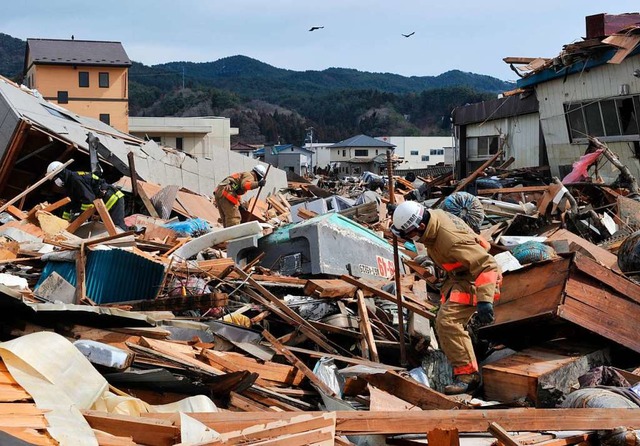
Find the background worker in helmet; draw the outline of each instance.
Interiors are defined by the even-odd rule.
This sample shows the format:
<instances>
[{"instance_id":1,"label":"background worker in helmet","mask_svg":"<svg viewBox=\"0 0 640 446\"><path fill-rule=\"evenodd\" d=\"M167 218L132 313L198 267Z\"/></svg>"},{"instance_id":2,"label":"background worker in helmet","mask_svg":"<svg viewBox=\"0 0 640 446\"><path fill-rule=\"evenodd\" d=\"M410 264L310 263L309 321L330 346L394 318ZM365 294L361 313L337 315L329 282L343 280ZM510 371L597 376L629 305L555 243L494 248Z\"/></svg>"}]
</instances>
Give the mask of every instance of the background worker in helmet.
<instances>
[{"instance_id":1,"label":"background worker in helmet","mask_svg":"<svg viewBox=\"0 0 640 446\"><path fill-rule=\"evenodd\" d=\"M459 218L451 218L446 211L426 209L418 203L410 201L398 205L393 213L393 223L391 230L398 236L404 239L416 241L425 245L429 257L440 267L447 272L447 276L441 288L441 304L436 320L436 329L440 345L453 367L454 383L444 388L446 394L458 394L474 390L480 383L477 363L470 337L464 327L477 309L477 322L484 325L494 322L493 302L499 293L500 270L495 260L482 245L478 236Z\"/></svg>"},{"instance_id":2,"label":"background worker in helmet","mask_svg":"<svg viewBox=\"0 0 640 446\"><path fill-rule=\"evenodd\" d=\"M63 189L64 193L71 199L70 207L63 214L63 218L71 220L74 213L81 212L94 206L93 201L98 198L102 199L107 209L114 224L122 229L126 231L127 227L124 221L124 194L106 181L98 176L90 172L75 172L66 168L53 178L55 185ZM47 169L47 173L53 172L63 164L55 160L54 162L50 163Z\"/></svg>"},{"instance_id":3,"label":"background worker in helmet","mask_svg":"<svg viewBox=\"0 0 640 446\"><path fill-rule=\"evenodd\" d=\"M249 191L263 186L267 183L264 178L266 174L266 168L262 165L257 165L249 172L245 172L235 173L225 178L216 188L214 192L215 202L221 215L223 226L228 227L240 224L241 220L241 216L239 208L240 204L240 196Z\"/></svg>"}]
</instances>

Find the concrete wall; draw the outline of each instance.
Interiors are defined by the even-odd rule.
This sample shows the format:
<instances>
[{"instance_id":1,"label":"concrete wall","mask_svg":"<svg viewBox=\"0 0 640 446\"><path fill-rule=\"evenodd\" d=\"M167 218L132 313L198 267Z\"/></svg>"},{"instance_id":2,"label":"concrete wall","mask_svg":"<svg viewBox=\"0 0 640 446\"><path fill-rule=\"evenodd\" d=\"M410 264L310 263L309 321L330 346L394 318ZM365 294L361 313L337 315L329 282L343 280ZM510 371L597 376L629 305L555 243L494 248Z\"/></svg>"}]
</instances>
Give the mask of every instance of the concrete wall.
<instances>
[{"instance_id":1,"label":"concrete wall","mask_svg":"<svg viewBox=\"0 0 640 446\"><path fill-rule=\"evenodd\" d=\"M238 135L238 129L230 126L230 119L223 117L190 117L186 118L174 117L130 117L129 121L130 133L141 138L160 138L160 145L176 148L176 138L182 138L183 144L182 151L193 156L212 157L218 149L229 150L231 135Z\"/></svg>"},{"instance_id":2,"label":"concrete wall","mask_svg":"<svg viewBox=\"0 0 640 446\"><path fill-rule=\"evenodd\" d=\"M559 175L559 165L570 165L582 156L586 148L586 142L577 142L571 143L564 110L564 103L619 97L620 85L624 84L629 86L629 95L640 94L640 80L632 75L635 70L640 69L640 54L627 59L620 64L607 64L595 67L581 73L571 75L566 78L559 78L536 85L535 89L540 106L540 119L545 138L552 175ZM640 177L640 164L638 159L634 157L633 142L639 139L637 135L618 142L603 139L611 150L618 155L622 163L628 166L634 176ZM600 173L606 181L615 179L618 174L611 170L611 163L606 163Z\"/></svg>"}]
</instances>

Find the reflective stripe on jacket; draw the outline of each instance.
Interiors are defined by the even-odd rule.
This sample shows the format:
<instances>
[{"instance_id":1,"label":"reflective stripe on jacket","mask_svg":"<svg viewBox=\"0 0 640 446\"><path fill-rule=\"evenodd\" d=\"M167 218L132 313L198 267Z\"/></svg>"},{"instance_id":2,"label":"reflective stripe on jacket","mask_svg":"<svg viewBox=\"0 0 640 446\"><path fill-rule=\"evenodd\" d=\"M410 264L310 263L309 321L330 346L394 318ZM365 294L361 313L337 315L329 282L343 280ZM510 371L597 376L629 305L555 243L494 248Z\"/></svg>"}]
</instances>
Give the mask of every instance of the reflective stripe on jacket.
<instances>
[{"instance_id":1,"label":"reflective stripe on jacket","mask_svg":"<svg viewBox=\"0 0 640 446\"><path fill-rule=\"evenodd\" d=\"M426 229L419 242L424 244L431 259L438 265L447 272L447 277L441 288L441 296L443 300L447 298L453 302L469 305L474 305L478 302L493 302L499 295L500 271L495 259L482 247L488 245L477 235L460 219L442 210L427 210L431 215Z\"/></svg>"},{"instance_id":2,"label":"reflective stripe on jacket","mask_svg":"<svg viewBox=\"0 0 640 446\"><path fill-rule=\"evenodd\" d=\"M227 177L217 186L216 191L218 193L230 202L236 206L240 204L239 196L250 190L258 188L258 182L254 181L254 178L251 172L242 172L238 173L235 173Z\"/></svg>"}]
</instances>

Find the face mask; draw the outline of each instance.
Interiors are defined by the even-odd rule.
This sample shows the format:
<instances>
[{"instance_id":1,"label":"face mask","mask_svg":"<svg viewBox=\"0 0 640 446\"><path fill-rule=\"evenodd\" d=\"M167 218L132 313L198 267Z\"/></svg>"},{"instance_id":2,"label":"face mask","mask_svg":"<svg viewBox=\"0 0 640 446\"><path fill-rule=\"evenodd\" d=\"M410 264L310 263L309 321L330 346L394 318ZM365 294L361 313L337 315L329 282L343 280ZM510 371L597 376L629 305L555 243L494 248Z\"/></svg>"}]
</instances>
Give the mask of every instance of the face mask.
<instances>
[{"instance_id":1,"label":"face mask","mask_svg":"<svg viewBox=\"0 0 640 446\"><path fill-rule=\"evenodd\" d=\"M64 185L64 183L62 179L60 178L56 178L54 181L55 185L59 187L63 187Z\"/></svg>"}]
</instances>

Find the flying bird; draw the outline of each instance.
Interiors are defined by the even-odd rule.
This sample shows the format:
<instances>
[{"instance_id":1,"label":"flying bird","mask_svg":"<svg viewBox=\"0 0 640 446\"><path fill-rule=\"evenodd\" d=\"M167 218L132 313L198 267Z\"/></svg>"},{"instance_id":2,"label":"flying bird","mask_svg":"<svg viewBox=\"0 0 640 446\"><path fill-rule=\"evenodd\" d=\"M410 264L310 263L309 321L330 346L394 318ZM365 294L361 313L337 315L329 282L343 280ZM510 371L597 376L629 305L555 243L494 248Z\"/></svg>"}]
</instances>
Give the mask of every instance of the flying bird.
<instances>
[{"instance_id":1,"label":"flying bird","mask_svg":"<svg viewBox=\"0 0 640 446\"><path fill-rule=\"evenodd\" d=\"M308 31L313 31L317 30L322 29L325 27L323 26L315 26L311 27Z\"/></svg>"},{"instance_id":2,"label":"flying bird","mask_svg":"<svg viewBox=\"0 0 640 446\"><path fill-rule=\"evenodd\" d=\"M414 32L412 32L409 34L402 34L402 36L404 36L406 38L410 37L415 34L415 30Z\"/></svg>"}]
</instances>

